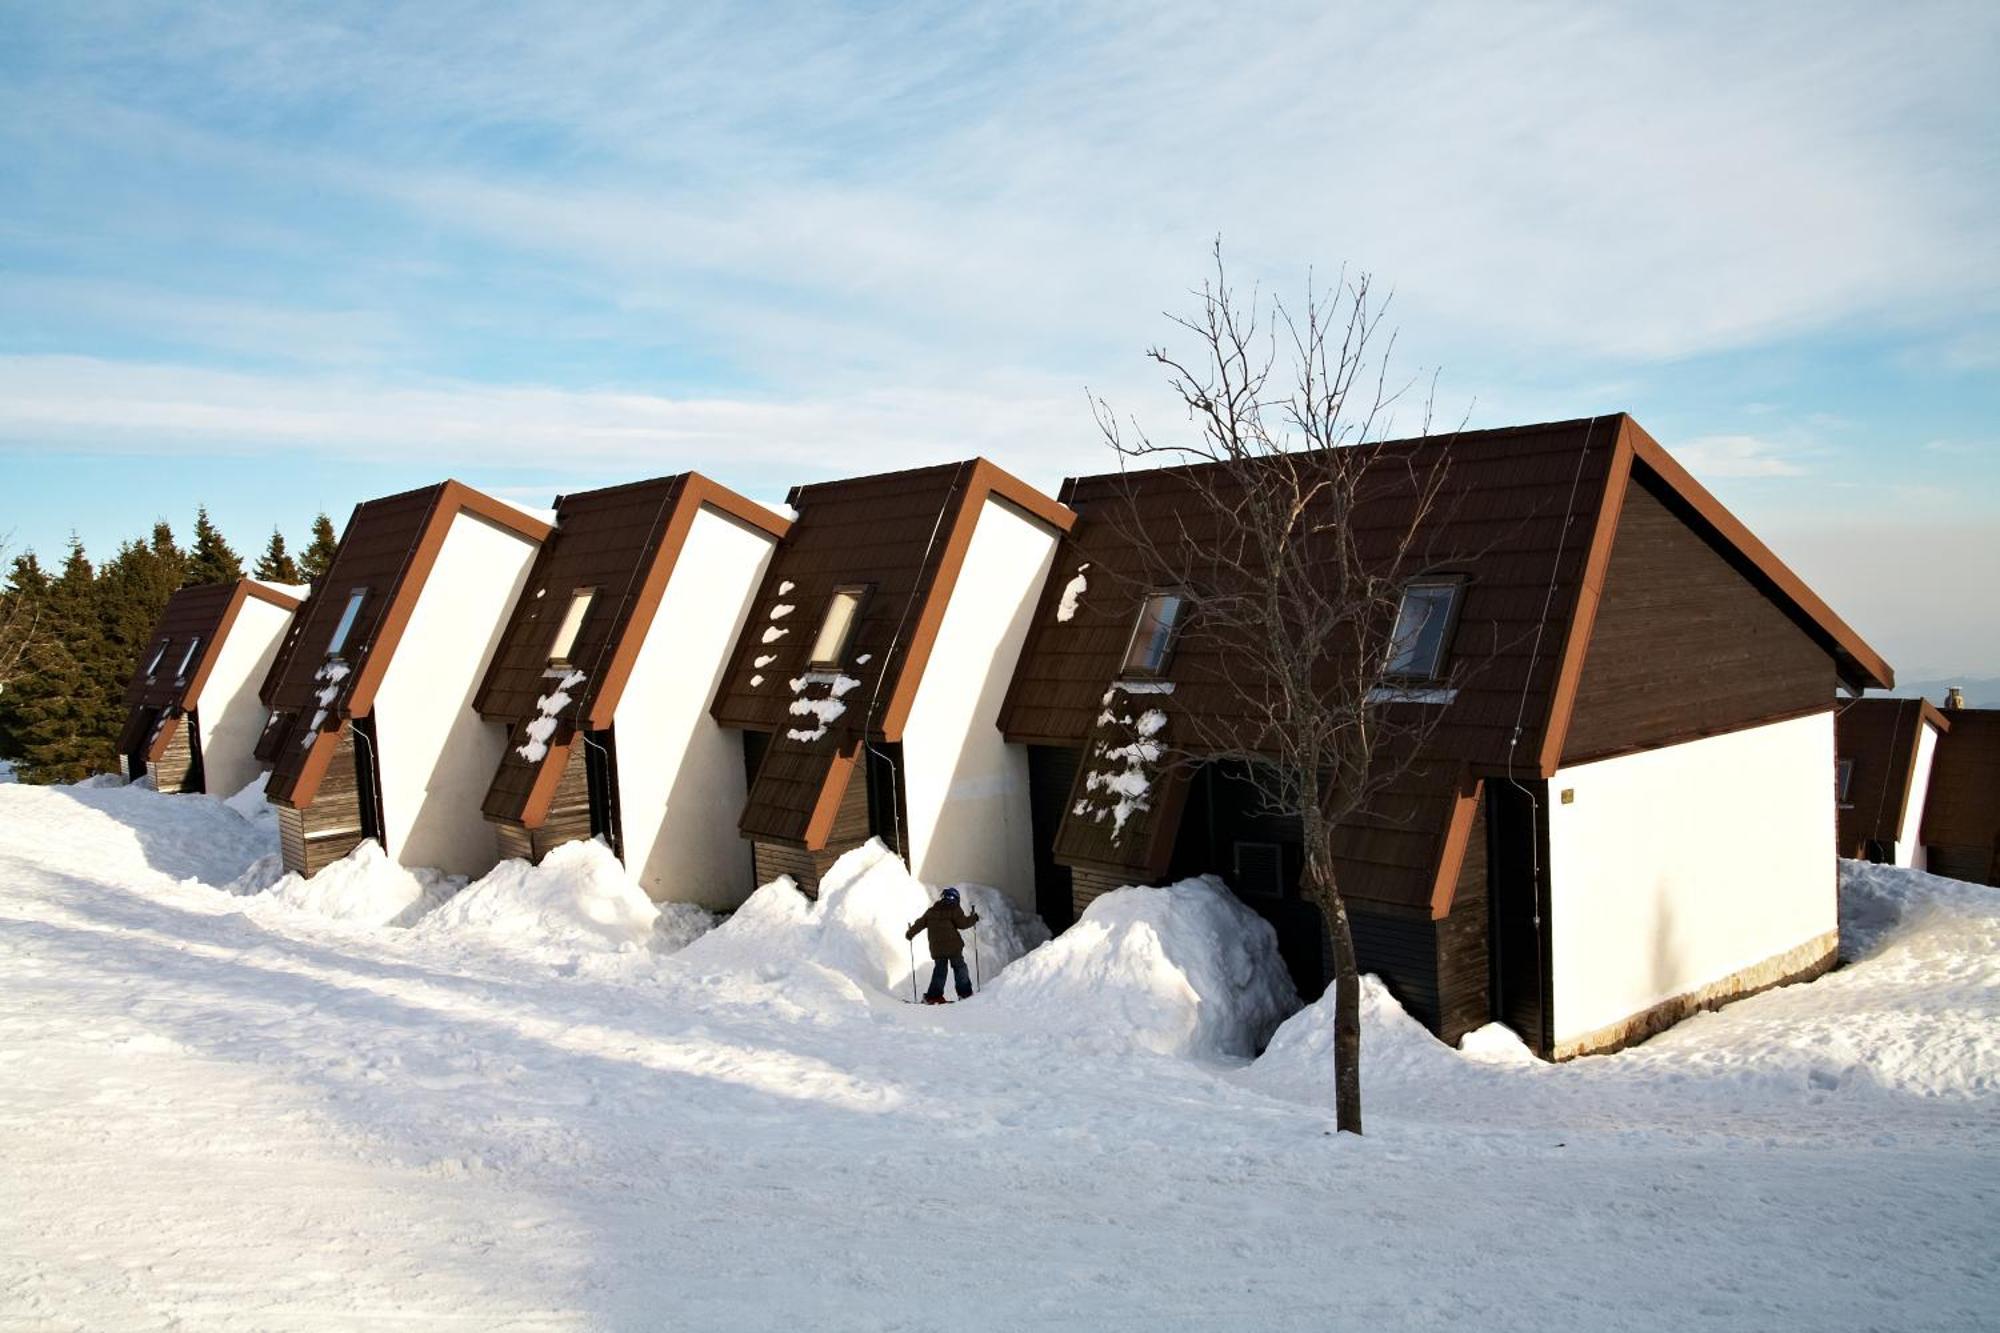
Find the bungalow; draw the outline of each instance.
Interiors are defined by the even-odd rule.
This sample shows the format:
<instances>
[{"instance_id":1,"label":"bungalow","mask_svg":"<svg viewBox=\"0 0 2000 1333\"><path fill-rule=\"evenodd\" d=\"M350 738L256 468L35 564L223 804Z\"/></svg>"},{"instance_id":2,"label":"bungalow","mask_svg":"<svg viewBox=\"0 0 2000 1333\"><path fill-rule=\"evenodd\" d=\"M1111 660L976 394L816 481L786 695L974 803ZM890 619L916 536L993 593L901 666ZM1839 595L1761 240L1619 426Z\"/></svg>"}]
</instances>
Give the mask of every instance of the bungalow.
<instances>
[{"instance_id":1,"label":"bungalow","mask_svg":"<svg viewBox=\"0 0 2000 1333\"><path fill-rule=\"evenodd\" d=\"M452 480L358 505L266 691L273 711L256 753L274 766L266 796L277 807L285 868L308 876L373 838L403 864L477 875L497 862L500 842L479 808L507 740L505 731L480 719L471 702L550 524Z\"/></svg>"},{"instance_id":2,"label":"bungalow","mask_svg":"<svg viewBox=\"0 0 2000 1333\"><path fill-rule=\"evenodd\" d=\"M1404 772L1336 836L1336 859L1363 969L1381 975L1408 1010L1448 1042L1491 1020L1505 1021L1546 1058L1617 1048L1703 1007L1831 967L1838 946L1833 782L1835 689L1889 685L1890 667L1630 418L1622 415L1368 446L1420 473L1448 450L1446 491L1420 544L1434 559L1405 586L1403 617L1437 627L1414 638L1403 687L1380 706L1433 722ZM1328 977L1320 918L1300 894L1297 824L1264 814L1221 762L1159 764L1130 734L1144 731L1168 754L1234 710L1230 655L1205 639L1175 647L1180 604L1172 588L1151 587L1129 534L1170 527L1194 503L1179 472L1072 478L1060 496L1080 517L1060 554L1001 717L1004 737L1029 749L1033 814L1050 845L1037 895L1057 924L1106 888L1213 871L1272 922L1302 988L1314 994ZM1387 492L1354 516L1363 524L1407 501Z\"/></svg>"},{"instance_id":3,"label":"bungalow","mask_svg":"<svg viewBox=\"0 0 2000 1333\"><path fill-rule=\"evenodd\" d=\"M1977 709L1952 706L1959 702L1955 692L1941 712L1949 727L1939 742L1920 829L1929 872L1976 883L2000 885L2000 709Z\"/></svg>"},{"instance_id":4,"label":"bungalow","mask_svg":"<svg viewBox=\"0 0 2000 1333\"><path fill-rule=\"evenodd\" d=\"M996 728L1000 707L1060 537L1073 524L1072 512L981 458L948 465L798 487L787 498L798 516L771 563L712 709L717 723L741 731L749 791L738 826L751 845L757 881L788 873L810 894L838 855L875 835L901 854L915 875L930 882L984 882L1031 902L1036 854L1029 816L1027 753L1004 742Z\"/></svg>"},{"instance_id":5,"label":"bungalow","mask_svg":"<svg viewBox=\"0 0 2000 1333\"><path fill-rule=\"evenodd\" d=\"M301 603L304 590L245 578L229 583L190 586L173 594L125 692L128 717L119 743L130 780L152 773L159 791L234 794L253 780L261 767L253 752L267 717L257 692Z\"/></svg>"},{"instance_id":6,"label":"bungalow","mask_svg":"<svg viewBox=\"0 0 2000 1333\"><path fill-rule=\"evenodd\" d=\"M747 791L740 741L707 713L777 543L790 521L694 472L559 497L555 531L543 545L474 702L479 715L505 728L507 737L482 805L506 855L538 861L555 845L596 836L604 838L650 895L724 908L738 904L751 883L751 853L733 829Z\"/></svg>"},{"instance_id":7,"label":"bungalow","mask_svg":"<svg viewBox=\"0 0 2000 1333\"><path fill-rule=\"evenodd\" d=\"M1837 721L1837 761L1836 794L1840 856L1921 869L1926 868L1926 850L1920 834L1941 737L1950 731L1950 721L1926 700L1879 697L1851 701L1841 706Z\"/></svg>"}]
</instances>

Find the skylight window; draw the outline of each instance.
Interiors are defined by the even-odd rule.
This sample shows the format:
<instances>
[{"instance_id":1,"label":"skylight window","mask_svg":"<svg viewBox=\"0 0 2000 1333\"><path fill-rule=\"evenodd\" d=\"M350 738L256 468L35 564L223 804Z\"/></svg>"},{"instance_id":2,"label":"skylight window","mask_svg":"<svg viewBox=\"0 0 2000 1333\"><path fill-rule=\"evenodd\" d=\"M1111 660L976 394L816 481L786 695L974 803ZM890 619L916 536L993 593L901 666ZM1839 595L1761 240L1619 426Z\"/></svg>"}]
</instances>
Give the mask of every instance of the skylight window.
<instances>
[{"instance_id":1,"label":"skylight window","mask_svg":"<svg viewBox=\"0 0 2000 1333\"><path fill-rule=\"evenodd\" d=\"M1837 802L1843 806L1848 804L1854 762L1850 759L1842 758L1837 761Z\"/></svg>"},{"instance_id":2,"label":"skylight window","mask_svg":"<svg viewBox=\"0 0 2000 1333\"><path fill-rule=\"evenodd\" d=\"M1412 680L1434 680L1440 676L1463 582L1457 579L1420 579L1409 584L1403 593L1389 650L1387 669L1391 676Z\"/></svg>"},{"instance_id":3,"label":"skylight window","mask_svg":"<svg viewBox=\"0 0 2000 1333\"><path fill-rule=\"evenodd\" d=\"M357 588L352 590L346 606L329 642L327 650L328 656L338 656L343 650L367 595L367 588Z\"/></svg>"},{"instance_id":4,"label":"skylight window","mask_svg":"<svg viewBox=\"0 0 2000 1333\"><path fill-rule=\"evenodd\" d=\"M1124 674L1155 676L1163 673L1168 662L1184 615L1185 597L1176 592L1154 592L1146 595L1142 602L1122 668Z\"/></svg>"},{"instance_id":5,"label":"skylight window","mask_svg":"<svg viewBox=\"0 0 2000 1333\"><path fill-rule=\"evenodd\" d=\"M812 645L809 665L816 668L836 669L844 665L868 590L865 585L851 585L835 589Z\"/></svg>"},{"instance_id":6,"label":"skylight window","mask_svg":"<svg viewBox=\"0 0 2000 1333\"><path fill-rule=\"evenodd\" d=\"M200 637L196 636L189 643L175 673L176 681L183 681L187 678L188 672L202 641Z\"/></svg>"},{"instance_id":7,"label":"skylight window","mask_svg":"<svg viewBox=\"0 0 2000 1333\"><path fill-rule=\"evenodd\" d=\"M594 586L574 589L567 609L550 647L549 660L551 665L567 665L581 629L599 589Z\"/></svg>"},{"instance_id":8,"label":"skylight window","mask_svg":"<svg viewBox=\"0 0 2000 1333\"><path fill-rule=\"evenodd\" d=\"M171 640L164 640L158 647L147 664L144 673L148 681L153 679L161 663L171 646Z\"/></svg>"}]
</instances>

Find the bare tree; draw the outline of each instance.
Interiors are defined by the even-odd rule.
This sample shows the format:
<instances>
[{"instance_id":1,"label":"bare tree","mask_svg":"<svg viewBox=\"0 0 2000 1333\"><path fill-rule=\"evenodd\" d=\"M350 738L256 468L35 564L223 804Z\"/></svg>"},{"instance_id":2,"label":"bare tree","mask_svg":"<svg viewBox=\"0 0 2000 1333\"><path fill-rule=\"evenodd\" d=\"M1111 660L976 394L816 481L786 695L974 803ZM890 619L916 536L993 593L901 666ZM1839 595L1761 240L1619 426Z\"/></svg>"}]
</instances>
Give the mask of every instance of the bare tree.
<instances>
[{"instance_id":1,"label":"bare tree","mask_svg":"<svg viewBox=\"0 0 2000 1333\"><path fill-rule=\"evenodd\" d=\"M1449 441L1418 449L1377 449L1411 384L1390 387L1386 368L1394 342L1365 275L1307 295L1299 310L1231 293L1219 243L1192 317L1168 316L1194 342L1194 354L1149 351L1186 409L1192 430L1168 441L1120 421L1101 398L1091 399L1098 426L1124 468L1164 465L1171 470L1147 484L1172 488L1180 501L1170 524L1131 503L1118 519L1154 586L1172 586L1183 596L1181 652L1213 664L1238 716L1193 715L1160 757L1163 764L1227 762L1249 782L1264 813L1297 819L1302 841L1302 885L1325 921L1335 977L1336 1116L1339 1130L1361 1134L1359 972L1335 851L1336 832L1414 764L1438 709L1417 707L1399 657L1424 627L1402 604L1410 578L1430 567ZM1417 405L1419 435L1431 434L1429 387Z\"/></svg>"}]
</instances>

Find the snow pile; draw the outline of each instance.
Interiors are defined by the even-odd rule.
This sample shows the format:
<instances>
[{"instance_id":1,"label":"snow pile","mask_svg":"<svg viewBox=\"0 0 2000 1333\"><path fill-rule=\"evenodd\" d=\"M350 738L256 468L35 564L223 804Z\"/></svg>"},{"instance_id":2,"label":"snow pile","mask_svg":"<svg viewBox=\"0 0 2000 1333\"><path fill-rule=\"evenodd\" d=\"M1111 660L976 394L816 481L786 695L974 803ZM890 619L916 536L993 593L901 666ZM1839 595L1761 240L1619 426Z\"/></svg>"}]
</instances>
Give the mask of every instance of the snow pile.
<instances>
[{"instance_id":1,"label":"snow pile","mask_svg":"<svg viewBox=\"0 0 2000 1333\"><path fill-rule=\"evenodd\" d=\"M1462 1064L1462 1057L1446 1047L1402 1008L1378 976L1366 975L1360 981L1361 1055L1364 1089L1380 1083L1424 1083L1436 1088ZM1321 998L1285 1020L1247 1076L1246 1082L1260 1090L1330 1103L1333 1091L1336 988L1330 984ZM1506 1047L1507 1040L1488 1027L1468 1036L1483 1061Z\"/></svg>"},{"instance_id":2,"label":"snow pile","mask_svg":"<svg viewBox=\"0 0 2000 1333\"><path fill-rule=\"evenodd\" d=\"M967 942L966 957L978 973L976 981L982 987L1009 965L1050 941L1050 931L1039 915L1018 905L997 887L963 882L956 886L966 910L979 916L976 931L963 933ZM919 978L920 983L929 981L927 969Z\"/></svg>"},{"instance_id":3,"label":"snow pile","mask_svg":"<svg viewBox=\"0 0 2000 1333\"><path fill-rule=\"evenodd\" d=\"M562 675L554 690L537 698L538 715L526 725L527 741L516 749L516 753L529 763L538 763L547 755L547 742L557 728L559 712L573 701L570 691L586 680L585 672L572 670Z\"/></svg>"},{"instance_id":4,"label":"snow pile","mask_svg":"<svg viewBox=\"0 0 2000 1333\"><path fill-rule=\"evenodd\" d=\"M363 841L349 855L325 867L309 879L287 873L261 896L265 899L341 921L371 925L409 925L463 884L463 879L428 870L411 872L389 857L376 840Z\"/></svg>"},{"instance_id":5,"label":"snow pile","mask_svg":"<svg viewBox=\"0 0 2000 1333\"><path fill-rule=\"evenodd\" d=\"M822 879L818 900L808 900L787 877L762 886L728 919L677 955L678 960L709 975L746 974L764 982L781 982L811 972L829 973L853 985L831 989L853 994L853 986L900 996L909 988L912 949L904 930L930 906L931 894L877 838L841 856ZM927 974L929 955L921 936L913 947L918 967Z\"/></svg>"},{"instance_id":6,"label":"snow pile","mask_svg":"<svg viewBox=\"0 0 2000 1333\"><path fill-rule=\"evenodd\" d=\"M530 949L627 950L643 947L650 942L660 913L601 839L559 845L537 865L521 859L507 860L427 915L417 929L427 935L472 934L489 942Z\"/></svg>"},{"instance_id":7,"label":"snow pile","mask_svg":"<svg viewBox=\"0 0 2000 1333\"><path fill-rule=\"evenodd\" d=\"M224 806L250 823L260 825L268 825L275 829L277 818L276 810L265 797L270 774L263 771L243 788L223 801Z\"/></svg>"},{"instance_id":8,"label":"snow pile","mask_svg":"<svg viewBox=\"0 0 2000 1333\"><path fill-rule=\"evenodd\" d=\"M997 977L986 992L986 1011L1004 1014L1037 1031L1078 1039L1108 1050L1136 1047L1170 1055L1250 1057L1299 1003L1270 925L1235 898L1219 880L1209 875L1160 888L1123 888L1096 898L1074 926Z\"/></svg>"},{"instance_id":9,"label":"snow pile","mask_svg":"<svg viewBox=\"0 0 2000 1333\"><path fill-rule=\"evenodd\" d=\"M1073 578L1065 585L1056 614L1058 622L1067 623L1074 617L1081 597L1087 590L1088 582L1085 573L1090 566L1089 561L1079 565Z\"/></svg>"}]
</instances>

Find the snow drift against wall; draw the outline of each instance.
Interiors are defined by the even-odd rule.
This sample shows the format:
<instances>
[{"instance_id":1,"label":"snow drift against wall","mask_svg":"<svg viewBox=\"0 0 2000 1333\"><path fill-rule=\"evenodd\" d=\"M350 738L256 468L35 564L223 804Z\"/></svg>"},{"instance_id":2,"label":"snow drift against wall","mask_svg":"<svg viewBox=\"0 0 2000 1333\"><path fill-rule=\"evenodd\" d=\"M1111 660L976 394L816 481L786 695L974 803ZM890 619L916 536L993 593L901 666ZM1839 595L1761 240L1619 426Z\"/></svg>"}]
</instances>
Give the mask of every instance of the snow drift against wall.
<instances>
[{"instance_id":1,"label":"snow drift against wall","mask_svg":"<svg viewBox=\"0 0 2000 1333\"><path fill-rule=\"evenodd\" d=\"M370 839L359 844L349 855L327 866L310 878L288 873L261 896L266 900L352 924L408 926L439 902L453 895L466 881L428 869L409 871L388 856L377 841Z\"/></svg>"},{"instance_id":2,"label":"snow drift against wall","mask_svg":"<svg viewBox=\"0 0 2000 1333\"><path fill-rule=\"evenodd\" d=\"M437 908L418 925L419 932L433 936L461 935L530 951L633 950L651 945L662 914L601 840L593 839L562 844L536 865L520 859L506 861ZM677 914L677 936L685 937L686 921Z\"/></svg>"},{"instance_id":3,"label":"snow drift against wall","mask_svg":"<svg viewBox=\"0 0 2000 1333\"><path fill-rule=\"evenodd\" d=\"M1068 931L997 978L986 994L985 1011L1009 1016L1022 1026L1110 1049L1138 1048L1175 1055L1248 1057L1300 1003L1270 925L1235 898L1218 878L1206 876L1159 888L1124 888L1098 897Z\"/></svg>"}]
</instances>

